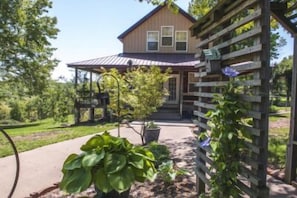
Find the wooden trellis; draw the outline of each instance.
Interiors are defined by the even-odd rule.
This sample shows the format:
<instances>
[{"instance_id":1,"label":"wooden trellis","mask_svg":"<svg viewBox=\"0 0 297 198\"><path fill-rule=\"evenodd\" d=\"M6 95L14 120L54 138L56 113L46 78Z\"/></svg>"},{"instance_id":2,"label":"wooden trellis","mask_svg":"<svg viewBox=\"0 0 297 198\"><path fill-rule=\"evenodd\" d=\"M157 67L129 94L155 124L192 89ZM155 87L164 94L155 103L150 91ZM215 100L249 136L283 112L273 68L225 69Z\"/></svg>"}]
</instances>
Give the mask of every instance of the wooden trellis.
<instances>
[{"instance_id":1,"label":"wooden trellis","mask_svg":"<svg viewBox=\"0 0 297 198\"><path fill-rule=\"evenodd\" d=\"M207 49L217 49L220 53L220 61L215 62L222 68L226 66L234 67L241 75L244 80L245 93L250 94L242 94L240 98L250 104L250 111L245 115L252 120L252 126L245 126L246 130L251 134L251 138L246 140L246 144L250 151L246 156L242 156L241 162L241 171L237 185L245 194L251 197L268 197L268 189L266 186L266 178L268 134L269 81L271 71L269 66L270 60L269 54L270 44L270 1L266 0L226 0L221 2L208 14L191 27L192 35L199 39L197 58L201 58L201 62L196 66L197 70L196 77L200 78L196 84L198 91L196 95L198 99L195 103L196 109L194 113L197 117L197 123L201 132L211 129L207 124L208 118L204 115L208 110L216 108L212 101L214 94L220 93L220 87L226 84L226 78L222 76L220 70L214 69L209 69L211 61L207 59L203 53ZM206 185L209 185L210 172L208 172L213 160L209 157L210 149L198 146L197 151L197 189L199 194L204 193Z\"/></svg>"}]
</instances>

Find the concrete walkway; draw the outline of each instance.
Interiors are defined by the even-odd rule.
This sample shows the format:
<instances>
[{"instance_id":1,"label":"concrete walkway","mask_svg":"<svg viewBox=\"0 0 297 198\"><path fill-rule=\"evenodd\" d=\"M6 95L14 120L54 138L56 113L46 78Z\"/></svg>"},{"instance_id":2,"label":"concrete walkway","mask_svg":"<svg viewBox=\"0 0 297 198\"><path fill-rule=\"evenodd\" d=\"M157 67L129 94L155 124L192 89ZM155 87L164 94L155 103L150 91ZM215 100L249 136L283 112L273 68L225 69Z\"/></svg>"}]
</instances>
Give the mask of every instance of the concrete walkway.
<instances>
[{"instance_id":1,"label":"concrete walkway","mask_svg":"<svg viewBox=\"0 0 297 198\"><path fill-rule=\"evenodd\" d=\"M21 166L20 175L16 190L12 198L19 198L30 197L30 194L40 191L47 188L60 181L62 177L61 168L64 161L69 154L80 152L79 148L83 144L93 135L82 137L46 146L26 152L20 153L20 158ZM160 141L162 142L181 143L189 140L189 138L194 140L194 136L192 133L192 129L193 125L188 123L167 123L159 123L161 126ZM15 173L15 160L14 156L8 156L10 157L0 158L0 198L5 198L7 197L12 186ZM268 185L270 188L271 197L284 197L297 198L297 190L291 186L269 177L268 180ZM121 127L121 137L125 137L133 143L140 144L141 140L139 136L133 132L132 128L125 127ZM193 150L189 144L184 144L185 150ZM117 135L117 129L109 131L112 135ZM181 152L181 150L172 152Z\"/></svg>"}]
</instances>

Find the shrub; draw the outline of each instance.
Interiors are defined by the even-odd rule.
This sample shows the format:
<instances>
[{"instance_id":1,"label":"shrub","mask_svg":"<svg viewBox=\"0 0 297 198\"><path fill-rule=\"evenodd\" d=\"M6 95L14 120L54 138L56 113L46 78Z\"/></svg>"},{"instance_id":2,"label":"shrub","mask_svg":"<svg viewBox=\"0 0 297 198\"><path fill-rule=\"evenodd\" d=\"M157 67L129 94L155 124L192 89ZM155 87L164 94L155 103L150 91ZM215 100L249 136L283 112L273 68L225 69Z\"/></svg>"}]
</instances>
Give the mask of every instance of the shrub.
<instances>
[{"instance_id":1,"label":"shrub","mask_svg":"<svg viewBox=\"0 0 297 198\"><path fill-rule=\"evenodd\" d=\"M2 120L9 119L10 117L10 110L9 106L3 103L0 103L0 120Z\"/></svg>"},{"instance_id":2,"label":"shrub","mask_svg":"<svg viewBox=\"0 0 297 198\"><path fill-rule=\"evenodd\" d=\"M25 104L23 102L15 101L10 104L11 108L10 115L11 119L13 119L19 121L25 121L25 116L24 118L25 110Z\"/></svg>"}]
</instances>

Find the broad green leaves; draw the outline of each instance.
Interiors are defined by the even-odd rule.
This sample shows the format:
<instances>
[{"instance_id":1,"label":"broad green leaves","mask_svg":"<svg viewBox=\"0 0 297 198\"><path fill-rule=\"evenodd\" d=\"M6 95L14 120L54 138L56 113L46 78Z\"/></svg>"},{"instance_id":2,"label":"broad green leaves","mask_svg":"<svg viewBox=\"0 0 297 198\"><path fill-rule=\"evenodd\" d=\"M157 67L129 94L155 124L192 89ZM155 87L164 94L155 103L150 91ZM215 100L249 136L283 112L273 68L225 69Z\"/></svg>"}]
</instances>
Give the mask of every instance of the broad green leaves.
<instances>
[{"instance_id":1,"label":"broad green leaves","mask_svg":"<svg viewBox=\"0 0 297 198\"><path fill-rule=\"evenodd\" d=\"M69 193L76 193L81 192L87 189L90 185L92 181L92 175L90 169L89 169L75 168L77 169L66 171L65 170L64 175L62 180L60 184L60 188L63 190L67 191Z\"/></svg>"},{"instance_id":2,"label":"broad green leaves","mask_svg":"<svg viewBox=\"0 0 297 198\"><path fill-rule=\"evenodd\" d=\"M104 170L108 173L112 174L120 171L126 166L127 160L125 155L114 153L107 153L104 159Z\"/></svg>"},{"instance_id":3,"label":"broad green leaves","mask_svg":"<svg viewBox=\"0 0 297 198\"><path fill-rule=\"evenodd\" d=\"M245 148L243 141L245 133L243 129L243 124L244 114L247 110L244 103L239 99L240 87L235 79L230 79L230 82L223 89L222 94L214 96L214 101L216 104L215 110L211 110L206 115L211 119L208 123L211 129L210 138L211 139L210 146L212 150L211 156L213 161L212 167L210 169L213 174L210 180L212 188L211 189L211 197L236 197L241 193L235 184L237 180L237 174L239 173L240 159L239 157Z\"/></svg>"},{"instance_id":4,"label":"broad green leaves","mask_svg":"<svg viewBox=\"0 0 297 198\"><path fill-rule=\"evenodd\" d=\"M83 152L79 155L75 154L71 154L65 161L63 167L63 178L60 186L62 190L69 192L80 192L90 186L93 181L100 191L107 193L113 190L120 192L128 190L135 181L143 182L147 179L152 179L156 173L156 170L154 166L154 157L152 153L146 149L140 146L135 146L125 139L111 136L106 132L101 135L97 135L89 139L81 148Z\"/></svg>"}]
</instances>

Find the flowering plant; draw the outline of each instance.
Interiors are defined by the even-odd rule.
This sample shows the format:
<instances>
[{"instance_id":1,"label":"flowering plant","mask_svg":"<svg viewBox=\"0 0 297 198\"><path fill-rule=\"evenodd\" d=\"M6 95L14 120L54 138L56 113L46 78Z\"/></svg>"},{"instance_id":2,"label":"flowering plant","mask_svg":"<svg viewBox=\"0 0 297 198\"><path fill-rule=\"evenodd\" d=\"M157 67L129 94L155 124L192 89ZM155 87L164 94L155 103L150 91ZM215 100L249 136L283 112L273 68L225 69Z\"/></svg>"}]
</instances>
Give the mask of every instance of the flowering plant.
<instances>
[{"instance_id":1,"label":"flowering plant","mask_svg":"<svg viewBox=\"0 0 297 198\"><path fill-rule=\"evenodd\" d=\"M210 181L211 185L211 197L238 197L240 193L240 189L236 185L237 181L237 177L240 167L240 154L244 148L244 132L242 126L242 120L247 109L240 98L239 85L235 78L240 73L231 67L227 67L222 70L223 74L230 78L228 83L222 89L221 94L215 96L213 101L217 104L215 110L211 110L206 114L209 118L208 124L211 129L210 137L200 144L203 146L210 146L212 150L211 156L213 161L213 163L210 169L212 173Z\"/></svg>"}]
</instances>

